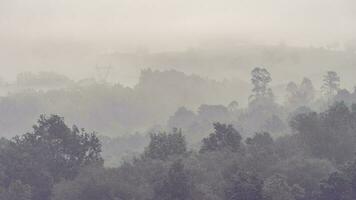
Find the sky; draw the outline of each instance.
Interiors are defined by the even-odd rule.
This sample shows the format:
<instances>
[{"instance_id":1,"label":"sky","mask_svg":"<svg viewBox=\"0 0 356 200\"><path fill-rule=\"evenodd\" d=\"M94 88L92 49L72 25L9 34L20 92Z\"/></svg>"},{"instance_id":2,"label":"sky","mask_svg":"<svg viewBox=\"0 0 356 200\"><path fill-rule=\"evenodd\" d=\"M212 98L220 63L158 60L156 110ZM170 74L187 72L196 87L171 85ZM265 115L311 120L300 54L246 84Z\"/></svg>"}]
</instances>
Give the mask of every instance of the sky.
<instances>
[{"instance_id":1,"label":"sky","mask_svg":"<svg viewBox=\"0 0 356 200\"><path fill-rule=\"evenodd\" d=\"M48 70L63 73L73 78L81 78L94 74L95 63L90 63L92 57L110 52L118 52L132 51L141 47L147 48L152 51L168 51L181 50L199 45L202 41L218 40L225 41L238 40L266 44L274 44L282 42L297 46L322 45L339 42L345 42L356 39L356 0L350 0L36 0L32 1L24 0L0 0L0 64L1 76L7 79L13 78L16 73L23 71L35 71ZM138 69L123 69L122 76L129 77L138 72ZM127 78L127 82L132 82L132 78Z\"/></svg>"}]
</instances>

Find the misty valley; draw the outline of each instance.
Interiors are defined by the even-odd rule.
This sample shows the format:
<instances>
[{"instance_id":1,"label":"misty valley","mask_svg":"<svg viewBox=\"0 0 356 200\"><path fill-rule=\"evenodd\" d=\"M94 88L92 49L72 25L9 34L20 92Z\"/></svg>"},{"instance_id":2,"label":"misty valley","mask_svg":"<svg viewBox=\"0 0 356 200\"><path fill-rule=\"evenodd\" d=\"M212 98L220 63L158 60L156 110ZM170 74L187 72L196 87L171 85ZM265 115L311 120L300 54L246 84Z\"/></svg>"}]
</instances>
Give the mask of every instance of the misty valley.
<instances>
[{"instance_id":1,"label":"misty valley","mask_svg":"<svg viewBox=\"0 0 356 200\"><path fill-rule=\"evenodd\" d=\"M109 0L0 0L0 200L356 200L356 0Z\"/></svg>"},{"instance_id":2,"label":"misty valley","mask_svg":"<svg viewBox=\"0 0 356 200\"><path fill-rule=\"evenodd\" d=\"M9 200L157 200L190 200L197 199L226 200L351 200L356 198L356 103L356 93L340 87L342 79L336 71L326 71L322 76L322 86L315 86L307 76L296 83L292 81L284 85L284 91L273 92L273 76L267 68L257 67L250 72L250 83L212 80L174 70L142 70L138 84L134 87L125 87L121 85L89 79L74 81L64 76L52 72L20 73L15 83L3 83L5 88L16 88L0 98L0 122L3 134L0 143L0 199ZM235 97L247 99L240 103ZM277 100L276 96L284 96Z\"/></svg>"}]
</instances>

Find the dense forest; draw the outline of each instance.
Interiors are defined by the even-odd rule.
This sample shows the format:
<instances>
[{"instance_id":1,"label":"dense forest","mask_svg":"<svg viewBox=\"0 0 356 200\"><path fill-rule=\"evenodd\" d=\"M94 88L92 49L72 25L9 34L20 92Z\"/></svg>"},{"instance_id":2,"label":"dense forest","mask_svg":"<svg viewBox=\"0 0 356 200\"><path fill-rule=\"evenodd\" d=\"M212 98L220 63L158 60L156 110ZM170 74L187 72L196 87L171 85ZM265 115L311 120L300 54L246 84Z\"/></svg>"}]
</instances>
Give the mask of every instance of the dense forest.
<instances>
[{"instance_id":1,"label":"dense forest","mask_svg":"<svg viewBox=\"0 0 356 200\"><path fill-rule=\"evenodd\" d=\"M98 1L76 0L0 0L0 200L356 200L356 0L191 0L102 0Z\"/></svg>"},{"instance_id":2,"label":"dense forest","mask_svg":"<svg viewBox=\"0 0 356 200\"><path fill-rule=\"evenodd\" d=\"M45 72L37 74L29 73L19 74L14 85L19 89L9 91L9 94L0 97L0 124L4 131L1 136L13 136L28 129L40 114L47 113L55 113L65 117L69 122L81 124L89 129L94 129L105 135L116 136L149 129L158 124L163 124L172 113L180 106L197 107L201 104L216 104L223 103L228 104L231 100L248 94L248 85L243 83L216 81L200 77L196 75L189 75L175 70L161 71L148 69L142 71L138 84L134 87L125 87L119 83L111 84L98 81L94 79L85 79L76 82L56 74ZM241 94L231 93L236 88L240 88Z\"/></svg>"},{"instance_id":3,"label":"dense forest","mask_svg":"<svg viewBox=\"0 0 356 200\"><path fill-rule=\"evenodd\" d=\"M254 68L251 72L251 82L247 105L240 105L224 82L216 82L174 71L161 72L149 70L144 71L139 85L132 89L117 85L93 84L88 87L81 87L63 77L58 77L74 87L41 91L34 90L11 94L1 99L0 106L1 123L5 133L0 142L0 200L213 200L356 200L356 96L356 92L340 88L341 77L334 71L325 72L320 90L315 87L310 79L305 78L299 83L290 82L285 87L286 98L281 102L276 101L276 95L271 87L272 75L266 68ZM122 131L122 135L104 134L100 130ZM67 117L75 124L85 124L87 129L68 125ZM31 117L37 113L39 117L36 123ZM183 83L163 86L162 83ZM226 100L226 105L214 104ZM168 88L162 92L155 87ZM29 132L28 123L34 124ZM144 131L135 132L138 126Z\"/></svg>"}]
</instances>

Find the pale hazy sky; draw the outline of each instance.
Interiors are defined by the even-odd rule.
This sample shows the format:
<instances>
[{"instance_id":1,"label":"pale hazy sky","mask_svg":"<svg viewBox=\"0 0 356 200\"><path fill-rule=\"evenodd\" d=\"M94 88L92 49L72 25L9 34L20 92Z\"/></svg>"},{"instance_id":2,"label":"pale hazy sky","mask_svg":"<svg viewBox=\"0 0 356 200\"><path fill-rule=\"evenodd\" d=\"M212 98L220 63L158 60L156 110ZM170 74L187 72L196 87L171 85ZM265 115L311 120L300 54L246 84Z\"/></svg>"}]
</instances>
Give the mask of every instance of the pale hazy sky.
<instances>
[{"instance_id":1,"label":"pale hazy sky","mask_svg":"<svg viewBox=\"0 0 356 200\"><path fill-rule=\"evenodd\" d=\"M354 0L223 0L92 0L0 0L0 25L2 37L25 39L51 39L60 38L90 40L114 39L119 40L138 40L144 42L148 40L166 40L181 39L194 40L200 37L233 35L263 39L284 39L299 42L319 42L353 37L356 32L355 28L356 4Z\"/></svg>"},{"instance_id":2,"label":"pale hazy sky","mask_svg":"<svg viewBox=\"0 0 356 200\"><path fill-rule=\"evenodd\" d=\"M194 46L205 40L222 38L245 40L264 43L278 43L282 41L295 45L315 45L352 40L356 38L356 0L350 0L31 0L0 0L0 67L3 77L9 77L20 71L29 70L52 70L66 73L74 76L89 75L93 66L84 67L80 64L86 62L76 60L77 55L85 54L89 56L109 51L121 51L130 50L138 46L145 46L154 51L180 49ZM69 55L67 61L73 61L73 65L58 65L56 59L47 59L52 52L60 54ZM74 69L74 66L81 66Z\"/></svg>"}]
</instances>

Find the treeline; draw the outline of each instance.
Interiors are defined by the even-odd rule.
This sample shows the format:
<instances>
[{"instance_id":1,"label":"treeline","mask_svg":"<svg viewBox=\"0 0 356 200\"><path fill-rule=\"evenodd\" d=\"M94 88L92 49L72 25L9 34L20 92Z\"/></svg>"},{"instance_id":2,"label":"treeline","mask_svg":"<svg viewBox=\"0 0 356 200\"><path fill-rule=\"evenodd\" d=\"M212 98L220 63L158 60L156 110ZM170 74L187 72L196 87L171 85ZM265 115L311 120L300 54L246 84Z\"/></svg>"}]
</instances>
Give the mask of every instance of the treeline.
<instances>
[{"instance_id":1,"label":"treeline","mask_svg":"<svg viewBox=\"0 0 356 200\"><path fill-rule=\"evenodd\" d=\"M255 68L251 73L252 91L247 108L240 108L237 102L231 102L229 106L202 105L197 113L181 108L169 121L172 131L160 131L159 127L150 131L148 142L136 156L124 159L119 166L109 168L104 165L106 161L101 153L102 144L96 134L88 132L75 126L71 128L64 123L64 119L57 115L47 116L42 115L31 132L9 139L2 138L0 145L0 199L9 200L186 200L350 200L356 199L356 104L352 104L354 94L340 89L340 79L337 73L330 71L325 74L322 89L324 98L316 99L314 86L306 78L299 84L289 83L288 106L282 106L276 103L274 94L269 85L272 80L270 72L263 68ZM100 137L106 145L112 147L112 155L121 148L113 148L115 144L120 144L120 140L115 141L104 137ZM195 140L191 140L194 129L188 129L192 124L203 129L196 129L206 133L194 136ZM137 142L141 137L125 138L139 146L146 143ZM345 102L335 100L347 97ZM248 135L245 127L250 127Z\"/></svg>"},{"instance_id":2,"label":"treeline","mask_svg":"<svg viewBox=\"0 0 356 200\"><path fill-rule=\"evenodd\" d=\"M193 110L186 107L179 107L176 112L168 118L166 125L159 125L151 128L146 132L157 132L172 129L178 127L184 132L186 137L189 142L189 148L199 149L201 140L208 133L213 131L211 124L218 122L228 124L232 124L237 131L245 138L253 136L257 132L269 132L273 138L280 136L292 134L294 130L288 125L292 118L298 114L311 112L313 111L322 112L335 102L344 101L349 107L356 100L354 91L352 93L345 89L341 89L340 84L341 80L337 73L332 71L327 71L323 77L323 83L318 90L309 78L303 78L300 83L291 82L285 86L286 94L284 103L280 103L276 101L275 94L270 85L272 81L272 76L265 68L255 68L251 73L251 94L248 99L250 103L245 107L235 100L226 105L214 104L216 105L206 104L200 105L197 110ZM141 152L147 142L146 134L141 132L133 135L136 137L128 136L121 136L111 139L106 137L103 147L103 156L105 157L107 166L118 166L122 158ZM118 152L128 152L126 153L116 153Z\"/></svg>"},{"instance_id":3,"label":"treeline","mask_svg":"<svg viewBox=\"0 0 356 200\"><path fill-rule=\"evenodd\" d=\"M41 113L55 113L65 117L68 122L81 124L89 129L97 131L104 135L111 136L121 136L138 132L144 133L151 129L170 129L176 127L182 128L186 132L189 139L198 142L205 133L212 130L210 124L216 121L233 124L244 136L248 136L257 131L268 131L276 135L281 135L288 132L288 116L296 109L303 106L316 110L323 110L334 101L334 94L326 98L326 91L329 86L321 88L315 87L310 79L304 78L300 84L292 82L287 85L282 97L282 93L277 93L271 89L272 76L267 70L260 68L255 68L251 74L251 79L255 79L250 86L246 83L218 82L192 75L189 76L181 72L173 71L161 71L143 70L139 83L133 88L128 88L119 84L113 85L88 81L88 83L70 83L68 87L60 89L40 90L27 90L9 94L0 98L0 125L3 131L0 136L11 137L27 130ZM30 86L42 81L46 82L45 75L51 78L57 76L44 73L36 75L26 74L19 75L18 81ZM341 93L335 97L338 101L343 100L352 103L354 98L352 93L338 87L331 92ZM256 100L253 97L270 95L269 100L268 98ZM67 79L60 76L52 79L59 81ZM337 84L341 81L333 80ZM253 95L247 98L252 91ZM320 90L324 92L322 96ZM280 99L284 99L283 103Z\"/></svg>"},{"instance_id":4,"label":"treeline","mask_svg":"<svg viewBox=\"0 0 356 200\"><path fill-rule=\"evenodd\" d=\"M66 125L61 117L54 115L49 117L41 116L36 125L33 126L33 131L14 138L10 140L2 138L0 148L0 188L0 199L5 200L44 200L51 199L53 186L58 183L64 180L74 179L78 174L82 167L89 165L102 165L103 161L100 155L101 150L101 146L100 142L94 133L88 133L84 130L74 126L70 128Z\"/></svg>"},{"instance_id":5,"label":"treeline","mask_svg":"<svg viewBox=\"0 0 356 200\"><path fill-rule=\"evenodd\" d=\"M343 103L336 103L324 112L309 112L296 115L290 122L294 134L274 138L267 132L259 132L245 139L231 124L213 123L214 131L202 139L199 149L189 149L184 135L180 129L174 129L170 132L159 132L151 133L149 142L142 153L133 159L126 160L117 168L104 168L101 153L101 145L95 134L76 127L70 128L66 125L61 117L55 115L48 117L42 116L34 126L33 131L9 140L2 139L0 153L0 198L6 200L115 200L119 199L156 200L198 200L202 199L223 200L347 200L356 199L356 161L354 155L356 148L356 105L349 107Z\"/></svg>"},{"instance_id":6,"label":"treeline","mask_svg":"<svg viewBox=\"0 0 356 200\"><path fill-rule=\"evenodd\" d=\"M67 121L80 124L89 129L96 130L105 135L116 136L128 134L138 131L142 132L157 124L163 124L166 119L180 106L196 107L202 104L216 104L222 102L227 102L240 95L242 96L243 91L239 94L231 93L236 88L245 88L249 84L219 82L172 70L168 71L154 71L149 69L142 71L139 83L133 88L125 87L120 84L112 84L97 82L94 80L84 80L76 82L68 80L61 76L49 73L42 73L38 74L24 73L18 75L17 84L29 89L9 93L9 94L0 97L0 125L3 131L0 136L14 137L12 136L26 131L36 119L40 115L44 113L55 113L65 117ZM50 89L42 89L53 85L57 86ZM247 96L248 89L243 89Z\"/></svg>"}]
</instances>

